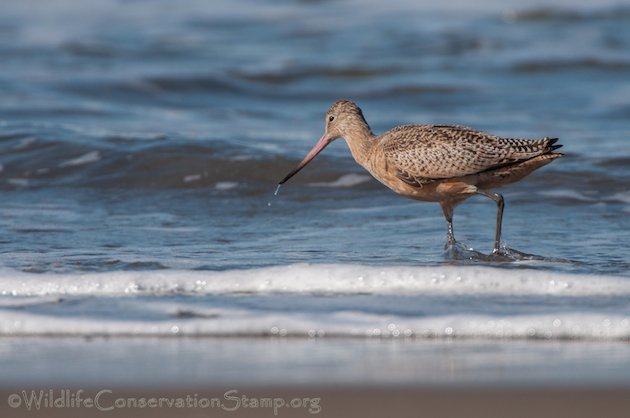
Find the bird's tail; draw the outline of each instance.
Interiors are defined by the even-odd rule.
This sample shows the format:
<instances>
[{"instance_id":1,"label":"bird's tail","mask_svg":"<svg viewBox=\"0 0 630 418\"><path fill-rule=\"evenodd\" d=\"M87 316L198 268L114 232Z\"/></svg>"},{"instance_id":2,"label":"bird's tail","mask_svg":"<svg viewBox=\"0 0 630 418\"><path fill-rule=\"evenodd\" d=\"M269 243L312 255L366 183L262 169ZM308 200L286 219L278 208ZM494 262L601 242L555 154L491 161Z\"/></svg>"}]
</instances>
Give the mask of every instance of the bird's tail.
<instances>
[{"instance_id":1,"label":"bird's tail","mask_svg":"<svg viewBox=\"0 0 630 418\"><path fill-rule=\"evenodd\" d=\"M564 146L561 144L555 145L559 139L560 138L551 138L547 137L542 140L546 141L545 145L544 154L551 153L556 150Z\"/></svg>"}]
</instances>

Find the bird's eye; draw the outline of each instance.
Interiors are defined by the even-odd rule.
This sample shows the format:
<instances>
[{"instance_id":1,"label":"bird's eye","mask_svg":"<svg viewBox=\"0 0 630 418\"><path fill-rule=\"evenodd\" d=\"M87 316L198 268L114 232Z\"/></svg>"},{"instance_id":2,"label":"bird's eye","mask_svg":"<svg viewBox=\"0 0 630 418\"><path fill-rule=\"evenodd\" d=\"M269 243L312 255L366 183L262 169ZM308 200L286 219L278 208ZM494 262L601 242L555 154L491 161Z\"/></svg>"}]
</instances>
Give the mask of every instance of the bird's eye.
<instances>
[{"instance_id":1,"label":"bird's eye","mask_svg":"<svg viewBox=\"0 0 630 418\"><path fill-rule=\"evenodd\" d=\"M328 119L330 123L331 122L335 119L335 117L331 115L331 117L330 115Z\"/></svg>"}]
</instances>

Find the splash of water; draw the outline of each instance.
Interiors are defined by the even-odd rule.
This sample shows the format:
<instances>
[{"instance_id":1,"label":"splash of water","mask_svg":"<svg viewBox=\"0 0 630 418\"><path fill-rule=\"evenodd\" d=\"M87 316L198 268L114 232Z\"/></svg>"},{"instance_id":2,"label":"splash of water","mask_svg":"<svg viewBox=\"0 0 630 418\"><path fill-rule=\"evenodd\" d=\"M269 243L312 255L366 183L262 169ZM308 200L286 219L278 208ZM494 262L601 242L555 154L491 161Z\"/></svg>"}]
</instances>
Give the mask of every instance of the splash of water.
<instances>
[{"instance_id":1,"label":"splash of water","mask_svg":"<svg viewBox=\"0 0 630 418\"><path fill-rule=\"evenodd\" d=\"M275 188L274 197L277 196L281 187L280 183L279 185L278 183L276 190ZM267 204L268 208L269 207L271 206L271 202L269 201Z\"/></svg>"},{"instance_id":2,"label":"splash of water","mask_svg":"<svg viewBox=\"0 0 630 418\"><path fill-rule=\"evenodd\" d=\"M580 261L544 256L522 252L512 248L508 247L506 243L502 241L501 246L498 252L487 254L477 251L463 243L459 242L451 244L446 244L444 253L447 259L458 261L486 262L493 263L504 263L530 261L539 261L549 263L559 263L582 264Z\"/></svg>"}]
</instances>

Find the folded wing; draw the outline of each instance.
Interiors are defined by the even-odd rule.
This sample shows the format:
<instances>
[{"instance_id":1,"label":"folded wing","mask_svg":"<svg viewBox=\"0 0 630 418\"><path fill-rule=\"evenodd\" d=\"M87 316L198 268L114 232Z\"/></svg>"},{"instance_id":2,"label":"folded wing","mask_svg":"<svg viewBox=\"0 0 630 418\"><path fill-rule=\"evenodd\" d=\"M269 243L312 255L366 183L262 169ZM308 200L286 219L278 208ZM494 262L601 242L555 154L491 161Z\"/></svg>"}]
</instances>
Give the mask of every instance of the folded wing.
<instances>
[{"instance_id":1,"label":"folded wing","mask_svg":"<svg viewBox=\"0 0 630 418\"><path fill-rule=\"evenodd\" d=\"M562 145L554 145L558 138L546 138L535 140L504 138L492 135L462 126L438 125L408 125L396 128L384 135L382 145L387 163L396 167L398 177L410 184L421 187L423 184L438 180L472 175L527 160L543 154L550 153Z\"/></svg>"}]
</instances>

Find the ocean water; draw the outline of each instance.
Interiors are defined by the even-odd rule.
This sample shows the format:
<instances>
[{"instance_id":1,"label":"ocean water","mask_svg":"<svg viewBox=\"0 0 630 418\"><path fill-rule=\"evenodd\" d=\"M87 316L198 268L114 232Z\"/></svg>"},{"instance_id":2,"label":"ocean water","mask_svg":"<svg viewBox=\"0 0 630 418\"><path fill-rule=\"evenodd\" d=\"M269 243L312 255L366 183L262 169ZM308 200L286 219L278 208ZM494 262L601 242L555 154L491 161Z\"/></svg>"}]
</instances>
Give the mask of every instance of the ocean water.
<instances>
[{"instance_id":1,"label":"ocean water","mask_svg":"<svg viewBox=\"0 0 630 418\"><path fill-rule=\"evenodd\" d=\"M335 2L317 1L155 1L5 0L0 18L0 336L151 337L182 336L225 336L320 339L340 337L416 340L583 340L607 342L630 339L630 3L588 2L444 1ZM439 205L406 200L380 185L354 163L344 143L338 140L274 196L276 184L306 153L323 131L323 115L331 103L340 97L356 100L376 133L404 123L458 123L510 137L560 137L566 156L502 191L506 199L504 245L538 256L514 261L452 255L444 251L446 227ZM495 204L475 197L455 210L457 239L485 255L490 252L494 233Z\"/></svg>"}]
</instances>

